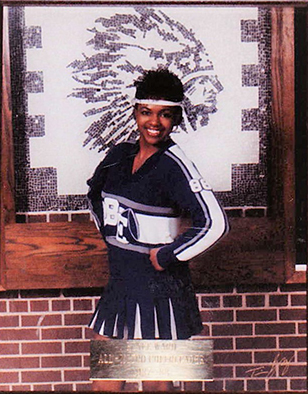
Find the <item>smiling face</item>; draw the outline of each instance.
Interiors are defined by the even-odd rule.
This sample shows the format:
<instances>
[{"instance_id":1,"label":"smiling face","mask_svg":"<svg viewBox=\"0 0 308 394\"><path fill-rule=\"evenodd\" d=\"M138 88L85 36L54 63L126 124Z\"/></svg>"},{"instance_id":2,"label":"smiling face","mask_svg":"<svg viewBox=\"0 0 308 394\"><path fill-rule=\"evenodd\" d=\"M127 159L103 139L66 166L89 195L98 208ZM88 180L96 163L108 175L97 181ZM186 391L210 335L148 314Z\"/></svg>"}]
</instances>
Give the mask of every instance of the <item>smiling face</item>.
<instances>
[{"instance_id":1,"label":"smiling face","mask_svg":"<svg viewBox=\"0 0 308 394\"><path fill-rule=\"evenodd\" d=\"M172 131L174 125L176 124L175 119L176 117L175 112L175 108L162 105L146 104L137 104L134 111L137 124L138 130L140 134L140 147L154 147L158 148L160 143L168 139L169 136Z\"/></svg>"}]
</instances>

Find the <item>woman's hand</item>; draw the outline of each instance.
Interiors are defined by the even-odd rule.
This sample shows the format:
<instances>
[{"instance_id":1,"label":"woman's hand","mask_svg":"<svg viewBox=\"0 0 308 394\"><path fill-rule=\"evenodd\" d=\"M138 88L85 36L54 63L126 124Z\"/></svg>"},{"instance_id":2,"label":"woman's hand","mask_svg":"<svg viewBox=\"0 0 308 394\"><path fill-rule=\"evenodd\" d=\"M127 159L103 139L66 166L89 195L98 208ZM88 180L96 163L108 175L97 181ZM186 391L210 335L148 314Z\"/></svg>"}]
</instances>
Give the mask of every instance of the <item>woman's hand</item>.
<instances>
[{"instance_id":1,"label":"woman's hand","mask_svg":"<svg viewBox=\"0 0 308 394\"><path fill-rule=\"evenodd\" d=\"M157 258L157 254L160 248L150 249L150 260L152 264L155 269L155 270L159 271L163 271L165 269L159 265L158 262Z\"/></svg>"}]
</instances>

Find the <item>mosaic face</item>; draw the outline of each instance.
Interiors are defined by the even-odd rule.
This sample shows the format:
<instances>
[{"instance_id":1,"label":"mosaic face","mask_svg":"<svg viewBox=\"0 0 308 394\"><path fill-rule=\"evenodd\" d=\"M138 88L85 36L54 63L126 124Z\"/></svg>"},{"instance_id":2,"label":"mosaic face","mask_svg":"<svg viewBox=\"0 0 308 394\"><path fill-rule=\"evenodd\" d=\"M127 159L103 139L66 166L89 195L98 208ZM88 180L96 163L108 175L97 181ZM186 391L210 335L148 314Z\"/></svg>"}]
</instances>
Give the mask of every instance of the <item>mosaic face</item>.
<instances>
[{"instance_id":1,"label":"mosaic face","mask_svg":"<svg viewBox=\"0 0 308 394\"><path fill-rule=\"evenodd\" d=\"M103 150L119 141L136 137L135 129L129 108L131 100L134 96L133 82L147 69L167 68L178 76L183 82L186 92L187 115L179 129L186 132L194 131L208 123L209 114L216 111L216 96L223 88L214 72L214 68L203 44L196 38L194 33L179 22L170 18L162 11L144 7L136 9L129 14L120 13L107 18L100 18L96 20L97 27L91 30L93 37L88 43L95 50L95 54L82 60L76 60L69 65L73 68L73 76L83 87L77 88L72 96L83 99L94 104L93 108L85 114L89 116L99 114L101 116L86 130L88 137L85 141L85 145L91 144L92 148Z\"/></svg>"}]
</instances>

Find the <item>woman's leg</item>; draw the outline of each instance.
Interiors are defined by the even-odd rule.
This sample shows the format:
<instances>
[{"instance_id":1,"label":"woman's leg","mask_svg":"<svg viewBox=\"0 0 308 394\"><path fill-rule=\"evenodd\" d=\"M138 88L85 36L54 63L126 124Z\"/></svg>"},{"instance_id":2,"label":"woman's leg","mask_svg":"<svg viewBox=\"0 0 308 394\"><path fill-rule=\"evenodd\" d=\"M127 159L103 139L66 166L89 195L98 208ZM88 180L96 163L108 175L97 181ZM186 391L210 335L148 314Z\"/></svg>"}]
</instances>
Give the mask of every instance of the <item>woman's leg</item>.
<instances>
[{"instance_id":1,"label":"woman's leg","mask_svg":"<svg viewBox=\"0 0 308 394\"><path fill-rule=\"evenodd\" d=\"M156 392L154 391L161 392L169 392L173 391L174 387L172 382L170 381L143 381L143 391L146 392Z\"/></svg>"},{"instance_id":2,"label":"woman's leg","mask_svg":"<svg viewBox=\"0 0 308 394\"><path fill-rule=\"evenodd\" d=\"M119 392L123 391L125 385L125 381L117 381L97 380L93 380L92 383L92 391L100 391L105 392L103 391L112 392ZM95 333L93 339L96 340L111 340L108 338Z\"/></svg>"}]
</instances>

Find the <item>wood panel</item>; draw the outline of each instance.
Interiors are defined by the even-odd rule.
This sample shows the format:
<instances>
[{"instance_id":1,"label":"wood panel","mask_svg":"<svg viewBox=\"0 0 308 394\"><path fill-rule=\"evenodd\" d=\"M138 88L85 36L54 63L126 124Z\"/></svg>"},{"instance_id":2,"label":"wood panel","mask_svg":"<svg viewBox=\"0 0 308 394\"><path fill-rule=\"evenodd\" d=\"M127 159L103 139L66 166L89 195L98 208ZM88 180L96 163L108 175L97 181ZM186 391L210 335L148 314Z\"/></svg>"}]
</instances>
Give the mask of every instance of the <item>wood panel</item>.
<instances>
[{"instance_id":1,"label":"wood panel","mask_svg":"<svg viewBox=\"0 0 308 394\"><path fill-rule=\"evenodd\" d=\"M7 289L51 288L98 287L105 285L108 275L106 249L96 228L93 223L61 223L45 224L40 223L36 224L18 224L6 226L6 261Z\"/></svg>"},{"instance_id":2,"label":"wood panel","mask_svg":"<svg viewBox=\"0 0 308 394\"><path fill-rule=\"evenodd\" d=\"M282 198L277 200L275 216L284 216L285 227L286 275L290 281L294 271L294 267L296 258L295 241L295 163L294 155L295 149L295 62L290 60L295 58L294 35L294 8L288 7L286 8L273 8L271 12L272 18L272 57L271 61L272 65L271 69L272 77L272 123L273 131L272 148L273 160L272 165L274 189Z\"/></svg>"},{"instance_id":3,"label":"wood panel","mask_svg":"<svg viewBox=\"0 0 308 394\"><path fill-rule=\"evenodd\" d=\"M14 181L13 137L12 128L11 94L10 79L10 65L9 56L8 33L8 26L7 9L1 9L1 22L2 44L1 50L2 66L2 70L1 79L2 83L1 106L1 124L0 147L1 152L0 157L1 174L0 195L0 228L1 234L0 275L0 283L6 287L5 266L5 251L4 247L5 233L5 225L9 223L15 223Z\"/></svg>"},{"instance_id":4,"label":"wood panel","mask_svg":"<svg viewBox=\"0 0 308 394\"><path fill-rule=\"evenodd\" d=\"M108 273L107 251L99 233L93 223L47 223L7 225L6 233L7 287L11 289L77 287L100 287L106 284ZM232 218L231 222L232 230L229 235L214 248L191 262L192 274L196 287L200 288L215 284L230 283L282 283L284 279L284 247L281 229L277 228L276 222L259 218Z\"/></svg>"}]
</instances>

